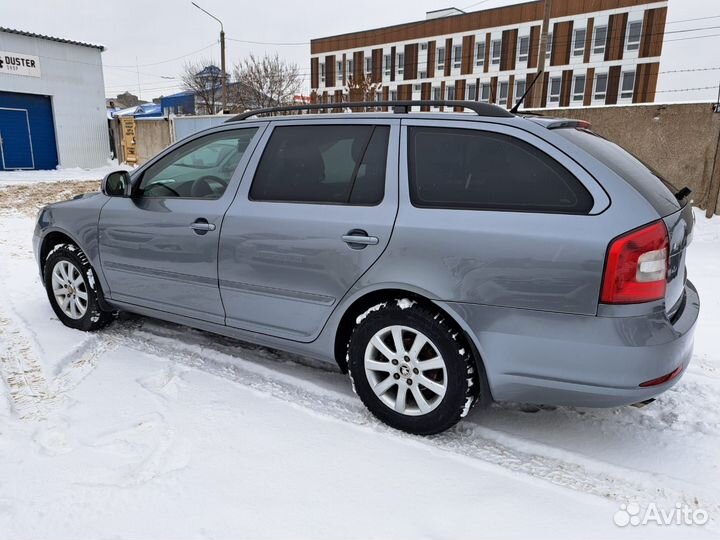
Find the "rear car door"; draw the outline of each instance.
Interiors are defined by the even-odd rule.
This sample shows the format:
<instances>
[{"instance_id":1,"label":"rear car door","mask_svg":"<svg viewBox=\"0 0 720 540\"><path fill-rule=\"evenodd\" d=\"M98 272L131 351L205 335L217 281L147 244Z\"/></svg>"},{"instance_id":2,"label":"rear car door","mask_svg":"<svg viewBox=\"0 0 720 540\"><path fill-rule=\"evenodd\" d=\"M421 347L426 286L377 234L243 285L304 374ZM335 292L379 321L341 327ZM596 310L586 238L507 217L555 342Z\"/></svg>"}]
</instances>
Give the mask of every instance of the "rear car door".
<instances>
[{"instance_id":1,"label":"rear car door","mask_svg":"<svg viewBox=\"0 0 720 540\"><path fill-rule=\"evenodd\" d=\"M109 295L113 300L223 324L225 315L218 287L217 272L218 237L222 219L234 196L248 158L262 131L262 125L224 130L196 137L162 155L139 173L139 178L134 178L132 198L112 197L102 209L99 222L100 254L104 273L109 285Z\"/></svg>"},{"instance_id":2,"label":"rear car door","mask_svg":"<svg viewBox=\"0 0 720 540\"><path fill-rule=\"evenodd\" d=\"M317 336L336 305L351 287L381 255L390 240L398 204L398 165L399 121L391 119L362 119L358 120L279 120L269 127L251 161L237 196L226 215L220 240L219 267L220 288L229 326L299 341L310 341Z\"/></svg>"}]
</instances>

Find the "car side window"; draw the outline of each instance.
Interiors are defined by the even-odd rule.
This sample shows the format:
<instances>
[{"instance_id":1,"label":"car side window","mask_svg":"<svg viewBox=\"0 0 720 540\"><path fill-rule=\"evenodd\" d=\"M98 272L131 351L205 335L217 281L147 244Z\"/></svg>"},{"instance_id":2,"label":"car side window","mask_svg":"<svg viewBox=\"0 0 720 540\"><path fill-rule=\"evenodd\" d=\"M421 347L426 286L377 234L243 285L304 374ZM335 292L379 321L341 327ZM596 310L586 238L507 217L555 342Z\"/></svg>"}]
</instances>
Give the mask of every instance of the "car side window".
<instances>
[{"instance_id":1,"label":"car side window","mask_svg":"<svg viewBox=\"0 0 720 540\"><path fill-rule=\"evenodd\" d=\"M143 175L135 195L144 198L176 198L217 199L221 197L258 128L245 128L236 130L219 132L196 139L182 146L161 159L146 170Z\"/></svg>"},{"instance_id":2,"label":"car side window","mask_svg":"<svg viewBox=\"0 0 720 540\"><path fill-rule=\"evenodd\" d=\"M250 191L250 199L257 201L314 203L324 204L375 205L382 201L384 193L389 126L357 125L309 125L305 126L283 126L275 127L256 171Z\"/></svg>"},{"instance_id":3,"label":"car side window","mask_svg":"<svg viewBox=\"0 0 720 540\"><path fill-rule=\"evenodd\" d=\"M554 213L587 214L593 206L592 196L577 178L553 158L526 142L504 134L470 129L409 127L408 151L411 201L416 207L476 209Z\"/></svg>"}]
</instances>

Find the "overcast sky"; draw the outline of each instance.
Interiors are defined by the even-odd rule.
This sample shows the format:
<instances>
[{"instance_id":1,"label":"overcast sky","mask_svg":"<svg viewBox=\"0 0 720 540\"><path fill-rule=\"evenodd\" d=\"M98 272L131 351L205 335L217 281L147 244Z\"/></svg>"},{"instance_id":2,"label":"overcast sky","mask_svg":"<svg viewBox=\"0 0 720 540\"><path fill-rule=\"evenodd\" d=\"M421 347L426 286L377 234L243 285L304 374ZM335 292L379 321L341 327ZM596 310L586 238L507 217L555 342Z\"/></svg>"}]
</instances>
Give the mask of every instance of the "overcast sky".
<instances>
[{"instance_id":1,"label":"overcast sky","mask_svg":"<svg viewBox=\"0 0 720 540\"><path fill-rule=\"evenodd\" d=\"M0 2L0 26L101 44L106 47L103 57L106 94L109 98L127 89L147 100L179 90L179 76L186 61L211 58L219 62L219 24L192 6L190 0L125 0L121 2L99 2L95 0L30 0ZM227 59L230 66L251 52L258 54L277 52L287 60L297 63L309 86L309 39L424 19L426 11L447 7L458 0L364 0L359 3L335 3L317 0L258 2L218 0L196 0L199 4L223 20L227 39ZM656 101L682 101L715 100L720 79L720 0L670 0L667 26L661 64L661 74ZM482 2L467 0L454 6L470 11L514 4L515 0L486 0ZM251 44L233 40L273 43L300 43L296 45ZM679 73L664 73L665 71L716 68L711 70ZM714 88L679 92L670 91L710 86ZM690 39L698 36L713 36L700 39Z\"/></svg>"}]
</instances>

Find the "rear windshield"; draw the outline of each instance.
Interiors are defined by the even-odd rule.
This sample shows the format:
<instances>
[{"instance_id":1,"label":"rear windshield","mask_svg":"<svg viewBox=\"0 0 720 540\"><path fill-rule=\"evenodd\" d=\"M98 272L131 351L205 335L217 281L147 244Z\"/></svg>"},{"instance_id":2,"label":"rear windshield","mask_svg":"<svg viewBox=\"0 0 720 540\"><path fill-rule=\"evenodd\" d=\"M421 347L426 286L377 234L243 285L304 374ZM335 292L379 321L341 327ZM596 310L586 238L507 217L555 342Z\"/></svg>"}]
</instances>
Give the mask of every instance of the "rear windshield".
<instances>
[{"instance_id":1,"label":"rear windshield","mask_svg":"<svg viewBox=\"0 0 720 540\"><path fill-rule=\"evenodd\" d=\"M665 216L678 210L680 205L674 195L678 190L651 168L630 153L619 146L590 131L584 129L562 128L555 132L587 152L623 178L650 203L661 216Z\"/></svg>"}]
</instances>

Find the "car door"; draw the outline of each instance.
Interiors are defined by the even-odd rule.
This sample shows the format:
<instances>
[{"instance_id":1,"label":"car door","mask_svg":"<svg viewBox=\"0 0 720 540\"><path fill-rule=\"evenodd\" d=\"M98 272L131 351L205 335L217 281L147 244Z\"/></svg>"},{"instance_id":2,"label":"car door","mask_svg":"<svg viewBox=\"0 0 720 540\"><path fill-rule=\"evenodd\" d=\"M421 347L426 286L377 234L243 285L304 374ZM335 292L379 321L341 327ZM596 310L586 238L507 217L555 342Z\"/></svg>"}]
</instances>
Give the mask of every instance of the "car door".
<instances>
[{"instance_id":1,"label":"car door","mask_svg":"<svg viewBox=\"0 0 720 540\"><path fill-rule=\"evenodd\" d=\"M337 303L378 258L388 244L397 212L399 121L390 119L363 119L359 120L279 120L269 127L251 161L237 196L226 215L221 236L218 267L221 293L229 326L299 341L310 341L317 336Z\"/></svg>"},{"instance_id":2,"label":"car door","mask_svg":"<svg viewBox=\"0 0 720 540\"><path fill-rule=\"evenodd\" d=\"M218 238L222 219L236 192L244 169L263 128L258 124L240 128L231 128L195 137L163 154L143 169L133 180L132 198L114 197L102 208L99 224L100 254L103 270L109 286L108 295L114 300L223 324L225 315L218 287L217 272Z\"/></svg>"}]
</instances>

